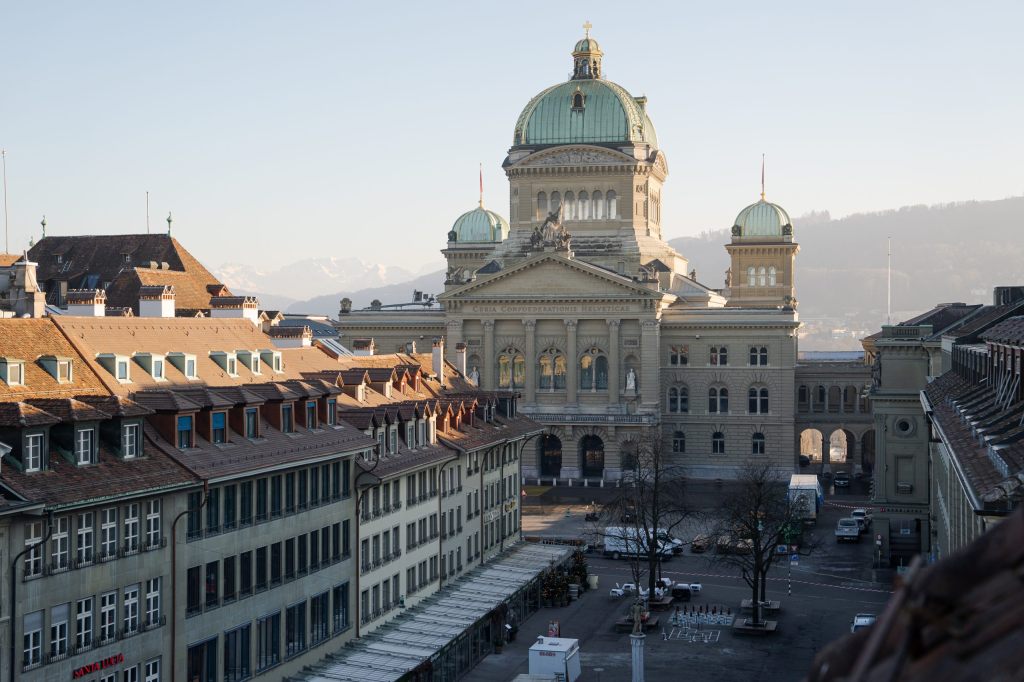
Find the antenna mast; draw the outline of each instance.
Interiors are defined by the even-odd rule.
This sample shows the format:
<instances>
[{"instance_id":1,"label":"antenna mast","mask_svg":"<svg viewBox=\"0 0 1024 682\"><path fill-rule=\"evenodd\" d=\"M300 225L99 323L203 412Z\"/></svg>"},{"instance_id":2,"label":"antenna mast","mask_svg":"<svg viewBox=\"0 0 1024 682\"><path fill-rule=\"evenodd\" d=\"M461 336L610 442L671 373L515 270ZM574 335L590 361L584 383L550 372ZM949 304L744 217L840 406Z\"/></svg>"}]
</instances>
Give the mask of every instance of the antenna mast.
<instances>
[{"instance_id":1,"label":"antenna mast","mask_svg":"<svg viewBox=\"0 0 1024 682\"><path fill-rule=\"evenodd\" d=\"M892 301L891 280L891 276L892 272L891 267L892 256L891 243L891 236L887 240L887 324L891 325L891 305Z\"/></svg>"},{"instance_id":2,"label":"antenna mast","mask_svg":"<svg viewBox=\"0 0 1024 682\"><path fill-rule=\"evenodd\" d=\"M149 191L146 191L146 220L147 234L151 233L150 232L150 222L149 199Z\"/></svg>"}]
</instances>

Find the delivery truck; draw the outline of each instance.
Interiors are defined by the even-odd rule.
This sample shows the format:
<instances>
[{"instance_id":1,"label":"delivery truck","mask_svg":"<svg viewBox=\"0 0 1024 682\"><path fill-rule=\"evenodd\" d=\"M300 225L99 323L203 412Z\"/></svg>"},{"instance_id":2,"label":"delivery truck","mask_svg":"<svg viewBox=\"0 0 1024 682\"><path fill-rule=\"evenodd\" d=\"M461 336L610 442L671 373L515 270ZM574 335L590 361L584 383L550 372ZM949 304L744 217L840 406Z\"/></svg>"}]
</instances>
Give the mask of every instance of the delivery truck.
<instances>
[{"instance_id":1,"label":"delivery truck","mask_svg":"<svg viewBox=\"0 0 1024 682\"><path fill-rule=\"evenodd\" d=\"M629 557L641 555L646 556L651 543L657 543L657 551L666 559L670 558L676 551L677 547L681 550L682 542L673 538L664 531L656 531L649 540L647 529L626 526L624 527L607 527L603 535L604 547L604 555L613 558Z\"/></svg>"}]
</instances>

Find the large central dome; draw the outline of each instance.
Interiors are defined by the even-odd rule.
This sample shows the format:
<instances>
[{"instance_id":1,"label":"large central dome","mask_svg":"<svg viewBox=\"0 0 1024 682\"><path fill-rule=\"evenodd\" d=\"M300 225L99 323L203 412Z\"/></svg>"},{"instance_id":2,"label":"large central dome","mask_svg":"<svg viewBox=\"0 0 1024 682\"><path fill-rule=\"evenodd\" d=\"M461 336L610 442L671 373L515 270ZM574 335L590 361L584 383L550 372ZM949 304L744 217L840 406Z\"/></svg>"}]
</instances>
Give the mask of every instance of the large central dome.
<instances>
[{"instance_id":1,"label":"large central dome","mask_svg":"<svg viewBox=\"0 0 1024 682\"><path fill-rule=\"evenodd\" d=\"M549 87L530 100L516 121L513 145L537 145L622 143L629 144L646 143L657 148L657 139L654 127L645 110L646 97L633 97L622 86L601 78L601 52L596 41L588 36L577 43L573 52L574 64L573 76L569 81Z\"/></svg>"}]
</instances>

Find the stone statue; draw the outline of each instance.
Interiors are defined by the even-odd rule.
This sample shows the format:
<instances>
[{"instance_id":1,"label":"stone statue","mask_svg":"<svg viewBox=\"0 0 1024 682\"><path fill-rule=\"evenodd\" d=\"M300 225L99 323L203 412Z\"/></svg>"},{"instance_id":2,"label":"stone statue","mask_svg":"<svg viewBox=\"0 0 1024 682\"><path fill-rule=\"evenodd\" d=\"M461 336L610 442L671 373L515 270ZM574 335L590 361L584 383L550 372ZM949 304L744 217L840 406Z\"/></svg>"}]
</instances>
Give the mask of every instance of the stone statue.
<instances>
[{"instance_id":1,"label":"stone statue","mask_svg":"<svg viewBox=\"0 0 1024 682\"><path fill-rule=\"evenodd\" d=\"M644 608L642 602L638 598L634 603L630 610L630 613L633 627L632 634L643 634L643 618Z\"/></svg>"},{"instance_id":2,"label":"stone statue","mask_svg":"<svg viewBox=\"0 0 1024 682\"><path fill-rule=\"evenodd\" d=\"M732 271L730 266L725 272L725 287L732 287Z\"/></svg>"},{"instance_id":3,"label":"stone statue","mask_svg":"<svg viewBox=\"0 0 1024 682\"><path fill-rule=\"evenodd\" d=\"M627 371L626 378L626 389L630 391L635 391L636 387L637 379L635 371L631 366Z\"/></svg>"},{"instance_id":4,"label":"stone statue","mask_svg":"<svg viewBox=\"0 0 1024 682\"><path fill-rule=\"evenodd\" d=\"M543 244L543 236L540 227L536 226L533 231L530 237L531 246L535 248L540 248Z\"/></svg>"},{"instance_id":5,"label":"stone statue","mask_svg":"<svg viewBox=\"0 0 1024 682\"><path fill-rule=\"evenodd\" d=\"M478 367L474 366L470 372L468 378L474 385L479 386L479 381L480 377Z\"/></svg>"},{"instance_id":6,"label":"stone statue","mask_svg":"<svg viewBox=\"0 0 1024 682\"><path fill-rule=\"evenodd\" d=\"M562 230L562 204L559 204L554 211L550 212L540 228L544 242L554 244L558 239Z\"/></svg>"}]
</instances>

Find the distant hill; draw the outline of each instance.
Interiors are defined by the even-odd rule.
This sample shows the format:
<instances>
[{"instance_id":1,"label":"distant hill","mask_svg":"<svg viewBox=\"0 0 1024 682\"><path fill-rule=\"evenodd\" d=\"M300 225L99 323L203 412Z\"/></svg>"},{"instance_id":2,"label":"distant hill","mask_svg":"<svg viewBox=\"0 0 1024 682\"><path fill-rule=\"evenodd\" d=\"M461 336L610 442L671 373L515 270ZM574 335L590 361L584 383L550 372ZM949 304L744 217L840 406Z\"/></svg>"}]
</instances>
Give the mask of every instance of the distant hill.
<instances>
[{"instance_id":1,"label":"distant hill","mask_svg":"<svg viewBox=\"0 0 1024 682\"><path fill-rule=\"evenodd\" d=\"M378 264L368 264L357 258L321 257L300 260L272 270L263 270L242 264L224 264L215 270L216 276L234 292L274 292L266 297L281 301L287 299L294 301L317 292L340 291L370 286L382 286L399 283L413 278L415 274L405 269ZM279 308L282 306L266 304L268 308Z\"/></svg>"},{"instance_id":2,"label":"distant hill","mask_svg":"<svg viewBox=\"0 0 1024 682\"><path fill-rule=\"evenodd\" d=\"M326 314L336 318L338 314L340 298L347 297L352 299L354 309L367 307L373 299L378 299L385 303L396 303L412 301L413 289L436 295L442 293L444 289L445 270L438 270L401 283L351 291L343 291L293 303L286 308L287 312L317 314Z\"/></svg>"},{"instance_id":3,"label":"distant hill","mask_svg":"<svg viewBox=\"0 0 1024 682\"><path fill-rule=\"evenodd\" d=\"M992 201L971 201L932 206L910 206L884 212L857 214L833 220L825 212L793 219L795 236L801 247L797 260L797 288L801 317L827 317L884 320L886 304L886 239L891 236L893 252L893 310L920 312L941 301L988 302L994 285L1024 283L1024 196ZM730 237L727 229L673 240L669 243L689 259L700 281L716 288L723 285L728 259L723 247Z\"/></svg>"}]
</instances>

